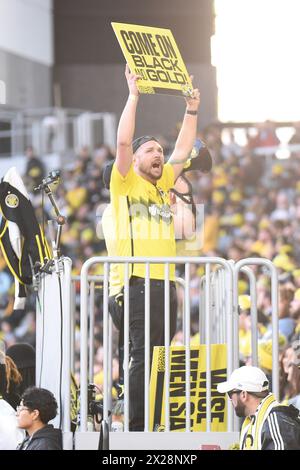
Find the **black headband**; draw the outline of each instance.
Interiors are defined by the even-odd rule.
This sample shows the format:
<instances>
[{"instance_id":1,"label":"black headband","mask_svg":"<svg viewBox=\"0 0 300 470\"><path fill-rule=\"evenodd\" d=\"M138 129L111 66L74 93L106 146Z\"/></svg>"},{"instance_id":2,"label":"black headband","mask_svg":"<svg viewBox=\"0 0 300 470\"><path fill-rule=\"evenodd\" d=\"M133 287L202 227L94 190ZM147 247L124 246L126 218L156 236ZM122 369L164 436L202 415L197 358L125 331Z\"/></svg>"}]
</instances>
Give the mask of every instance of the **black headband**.
<instances>
[{"instance_id":1,"label":"black headband","mask_svg":"<svg viewBox=\"0 0 300 470\"><path fill-rule=\"evenodd\" d=\"M132 144L133 149L133 153L135 153L140 146L149 141L151 141L153 140L159 143L159 142L155 137L151 136L141 136L133 141Z\"/></svg>"}]
</instances>

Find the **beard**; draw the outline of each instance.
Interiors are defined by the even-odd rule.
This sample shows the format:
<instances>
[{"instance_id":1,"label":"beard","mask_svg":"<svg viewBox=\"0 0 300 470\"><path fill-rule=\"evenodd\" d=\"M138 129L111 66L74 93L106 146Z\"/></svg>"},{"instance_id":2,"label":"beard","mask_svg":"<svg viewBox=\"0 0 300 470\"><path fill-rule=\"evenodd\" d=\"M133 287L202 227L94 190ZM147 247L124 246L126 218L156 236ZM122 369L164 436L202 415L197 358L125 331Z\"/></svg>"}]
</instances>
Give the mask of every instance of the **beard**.
<instances>
[{"instance_id":1,"label":"beard","mask_svg":"<svg viewBox=\"0 0 300 470\"><path fill-rule=\"evenodd\" d=\"M148 180L148 178L154 180L154 181L158 181L161 177L163 172L163 165L162 165L157 169L156 169L151 166L144 164L140 163L138 167L140 173L146 177Z\"/></svg>"},{"instance_id":2,"label":"beard","mask_svg":"<svg viewBox=\"0 0 300 470\"><path fill-rule=\"evenodd\" d=\"M245 410L245 406L238 398L237 405L235 407L235 412L238 417L245 417L246 415Z\"/></svg>"}]
</instances>

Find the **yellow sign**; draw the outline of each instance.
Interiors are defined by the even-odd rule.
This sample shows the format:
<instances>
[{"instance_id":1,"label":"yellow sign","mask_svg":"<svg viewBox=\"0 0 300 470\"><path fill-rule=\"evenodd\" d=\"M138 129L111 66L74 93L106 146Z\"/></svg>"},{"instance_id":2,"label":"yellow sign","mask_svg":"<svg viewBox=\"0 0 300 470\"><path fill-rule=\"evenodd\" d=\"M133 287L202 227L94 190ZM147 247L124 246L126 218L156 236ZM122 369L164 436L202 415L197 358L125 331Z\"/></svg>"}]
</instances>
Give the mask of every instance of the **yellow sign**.
<instances>
[{"instance_id":1,"label":"yellow sign","mask_svg":"<svg viewBox=\"0 0 300 470\"><path fill-rule=\"evenodd\" d=\"M139 91L146 94L163 93L187 96L191 95L193 89L191 81L180 53L172 33L170 30L166 29L137 25L117 23L112 23L113 28L130 69L134 73L143 77L137 82Z\"/></svg>"},{"instance_id":2,"label":"yellow sign","mask_svg":"<svg viewBox=\"0 0 300 470\"><path fill-rule=\"evenodd\" d=\"M191 407L191 431L206 431L206 382L207 378L206 365L206 346L201 345L190 348L190 385ZM170 397L169 401L170 431L185 431L186 420L185 416L186 402L185 392L186 378L185 373L185 348L181 346L170 347ZM211 432L225 432L227 428L227 400L224 394L220 394L217 390L218 383L225 381L227 372L226 345L222 344L213 344L211 348ZM165 381L165 347L154 347L150 384L150 431L164 431L165 419L165 395L164 391Z\"/></svg>"}]
</instances>

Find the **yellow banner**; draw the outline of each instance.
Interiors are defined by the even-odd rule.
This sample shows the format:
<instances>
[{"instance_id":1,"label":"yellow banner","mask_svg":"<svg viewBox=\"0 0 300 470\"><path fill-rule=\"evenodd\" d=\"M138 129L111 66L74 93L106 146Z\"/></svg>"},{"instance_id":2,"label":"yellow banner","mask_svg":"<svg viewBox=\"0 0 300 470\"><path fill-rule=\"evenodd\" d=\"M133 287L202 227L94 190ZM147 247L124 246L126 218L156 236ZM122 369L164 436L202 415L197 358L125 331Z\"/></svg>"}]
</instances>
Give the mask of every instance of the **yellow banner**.
<instances>
[{"instance_id":1,"label":"yellow banner","mask_svg":"<svg viewBox=\"0 0 300 470\"><path fill-rule=\"evenodd\" d=\"M206 431L206 346L201 345L190 348L190 384L191 406L191 431ZM185 410L186 406L185 389L186 382L185 371L185 348L181 346L170 347L170 398L169 403L170 431L185 431ZM223 432L227 430L227 400L224 394L220 394L217 390L218 383L225 381L227 372L226 345L222 344L211 345L211 432ZM163 431L165 423L165 347L154 347L150 384L150 431Z\"/></svg>"},{"instance_id":2,"label":"yellow banner","mask_svg":"<svg viewBox=\"0 0 300 470\"><path fill-rule=\"evenodd\" d=\"M173 35L171 31L167 29L136 25L117 23L113 22L112 26L119 42L123 53L131 71L136 74L141 75L142 78L137 82L140 93L152 94L157 93L163 93L187 96L191 94L193 89L191 81Z\"/></svg>"}]
</instances>

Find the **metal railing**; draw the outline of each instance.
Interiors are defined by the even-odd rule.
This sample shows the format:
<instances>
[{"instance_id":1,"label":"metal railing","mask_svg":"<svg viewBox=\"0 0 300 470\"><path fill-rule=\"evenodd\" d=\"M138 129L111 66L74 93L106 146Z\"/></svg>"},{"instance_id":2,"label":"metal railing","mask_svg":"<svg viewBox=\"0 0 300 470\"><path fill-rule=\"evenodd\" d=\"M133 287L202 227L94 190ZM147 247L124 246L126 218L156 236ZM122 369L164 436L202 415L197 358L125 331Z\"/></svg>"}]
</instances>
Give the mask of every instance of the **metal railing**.
<instances>
[{"instance_id":1,"label":"metal railing","mask_svg":"<svg viewBox=\"0 0 300 470\"><path fill-rule=\"evenodd\" d=\"M82 147L87 146L93 151L100 141L114 148L116 137L116 117L114 113L105 112L95 113L89 111L76 109L55 107L57 108L42 108L21 110L8 112L4 111L0 111L0 120L8 129L0 131L0 156L9 158L24 155L26 147L30 145L34 147L35 151L38 155L54 154L61 155L65 155L71 151L79 152Z\"/></svg>"},{"instance_id":2,"label":"metal railing","mask_svg":"<svg viewBox=\"0 0 300 470\"><path fill-rule=\"evenodd\" d=\"M190 432L191 403L190 384L190 264L205 265L205 274L200 280L199 326L200 343L206 345L206 433L211 431L211 346L213 342L227 344L227 377L239 364L238 313L238 280L240 271L248 277L251 302L251 345L253 366L258 364L257 346L258 342L257 322L256 279L254 272L249 266L255 265L264 266L269 271L271 283L273 364L278 363L278 286L277 271L270 260L259 258L247 258L236 263L216 257L203 257L153 258L95 257L86 261L83 265L80 278L81 304L80 318L81 326L80 362L81 416L81 432L86 432L87 428L88 403L87 388L88 380L92 382L94 357L93 334L94 296L95 283L103 283L103 338L104 360L103 368L104 376L104 407L103 418L107 423L111 407L112 367L112 327L111 318L108 312L108 297L109 267L111 263L124 264L124 431L129 432L129 264L145 263L145 368L144 383L145 387L144 406L145 410L144 419L146 432L150 431L149 401L150 353L150 264L155 263L165 264L165 289L164 293L165 315L165 379L164 383L165 409L165 432L170 431L170 413L169 406L170 386L169 382L170 370L169 358L170 344L169 302L170 298L169 281L169 264L185 264L185 279L179 279L177 283L184 288L183 323L183 333L185 352L185 400L186 404L185 425L186 432ZM233 408L230 404L227 408L227 431L238 431L238 422L234 417ZM274 394L278 397L279 385L279 374L277 366L272 369L272 385ZM100 276L89 276L90 267L100 263L104 265L104 274ZM88 332L88 311L90 318L90 329ZM78 281L79 277L73 279Z\"/></svg>"},{"instance_id":3,"label":"metal railing","mask_svg":"<svg viewBox=\"0 0 300 470\"><path fill-rule=\"evenodd\" d=\"M238 276L240 271L246 272L244 267L253 265L258 266L264 266L269 271L271 282L271 295L272 317L272 385L273 392L278 400L279 398L279 368L274 365L278 364L279 356L279 345L278 336L279 332L278 311L278 278L277 271L274 265L270 260L263 258L246 258L248 259L243 259L235 263L233 267L233 308L235 323L236 327L238 324ZM238 336L237 326L235 329L235 336L234 343L236 351L239 351ZM251 301L255 306L251 307L251 313L252 319L257 319L256 304L252 301ZM256 361L258 361L257 354L257 339L253 350L255 355L254 357ZM251 276L250 284L252 287L252 293L254 290L254 280ZM255 334L252 329L252 344L257 335L257 330ZM235 353L235 367L238 367L238 355ZM249 275L249 267L246 271Z\"/></svg>"},{"instance_id":4,"label":"metal railing","mask_svg":"<svg viewBox=\"0 0 300 470\"><path fill-rule=\"evenodd\" d=\"M168 320L170 293L168 288L169 264L185 264L185 316L184 320L186 367L186 431L190 433L190 409L191 405L189 383L190 371L190 318L189 313L190 299L189 295L190 285L190 262L205 265L206 275L210 274L210 265L222 265L227 275L227 283L225 295L225 303L227 315L227 330L231 331L233 327L232 318L232 270L226 260L216 257L196 257L192 259L188 257L168 258L120 258L96 257L88 260L84 263L81 273L81 353L80 364L81 372L80 376L81 400L81 431L85 431L87 427L87 388L88 370L87 366L88 356L87 340L88 330L87 314L88 310L88 273L91 266L100 263L104 264L103 289L103 334L104 362L103 366L104 376L104 419L108 421L109 385L109 370L108 366L109 358L108 289L109 263L120 263L125 265L124 293L124 411L124 430L129 431L129 295L129 263L142 263L146 265L145 288L145 401L145 431L149 431L149 396L148 392L149 386L150 360L149 342L150 294L150 284L149 269L150 263L165 263L165 354L168 359L169 347L170 328ZM165 430L169 431L169 409L168 405L169 387L169 371L168 360L166 360L165 371ZM207 312L206 324L206 363L207 371L211 370L210 340L211 318ZM209 415L211 397L210 380L210 373L207 373L207 412L207 430L210 430ZM206 284L206 301L207 311L210 304L210 283ZM227 361L227 374L231 373L233 369L233 361ZM232 414L229 407L228 414Z\"/></svg>"}]
</instances>

